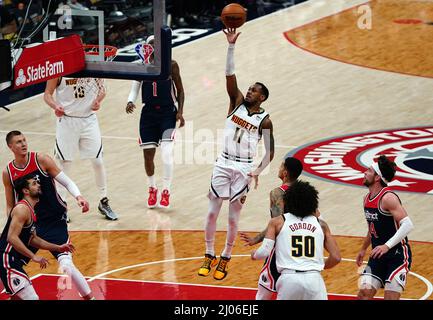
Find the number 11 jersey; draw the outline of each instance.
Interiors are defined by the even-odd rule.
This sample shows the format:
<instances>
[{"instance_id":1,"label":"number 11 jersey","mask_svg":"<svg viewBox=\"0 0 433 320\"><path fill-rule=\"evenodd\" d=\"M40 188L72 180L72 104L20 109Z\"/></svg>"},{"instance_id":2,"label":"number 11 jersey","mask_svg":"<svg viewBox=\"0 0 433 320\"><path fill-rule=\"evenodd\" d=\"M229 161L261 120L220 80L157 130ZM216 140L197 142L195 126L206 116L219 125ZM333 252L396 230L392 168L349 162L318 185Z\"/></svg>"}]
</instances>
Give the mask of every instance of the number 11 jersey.
<instances>
[{"instance_id":1,"label":"number 11 jersey","mask_svg":"<svg viewBox=\"0 0 433 320\"><path fill-rule=\"evenodd\" d=\"M223 155L234 157L241 159L253 159L256 154L258 144L262 137L262 122L270 115L264 110L260 108L260 112L251 113L243 103L234 109L234 111L226 118L224 133L224 144Z\"/></svg>"}]
</instances>

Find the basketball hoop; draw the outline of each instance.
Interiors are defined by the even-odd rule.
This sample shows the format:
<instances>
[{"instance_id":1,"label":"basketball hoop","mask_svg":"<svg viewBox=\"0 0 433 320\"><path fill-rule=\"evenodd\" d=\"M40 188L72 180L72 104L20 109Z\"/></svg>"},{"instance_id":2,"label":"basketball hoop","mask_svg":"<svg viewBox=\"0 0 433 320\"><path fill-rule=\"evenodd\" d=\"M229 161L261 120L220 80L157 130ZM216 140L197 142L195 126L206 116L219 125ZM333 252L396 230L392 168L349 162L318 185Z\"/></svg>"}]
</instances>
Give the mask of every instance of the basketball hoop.
<instances>
[{"instance_id":1,"label":"basketball hoop","mask_svg":"<svg viewBox=\"0 0 433 320\"><path fill-rule=\"evenodd\" d=\"M117 53L117 48L113 46L108 45L104 45L104 59L109 62L113 60L116 57ZM87 44L83 44L83 49L86 55L99 55L99 50L100 46L99 45Z\"/></svg>"},{"instance_id":2,"label":"basketball hoop","mask_svg":"<svg viewBox=\"0 0 433 320\"><path fill-rule=\"evenodd\" d=\"M104 78L77 78L77 85L75 91L76 95L83 90L86 92L91 91L97 94L105 94L106 90ZM104 59L106 62L110 62L114 60L117 54L117 48L113 46L108 45L104 45ZM100 46L91 44L83 44L83 49L86 55L93 55L91 56L99 55L99 50Z\"/></svg>"}]
</instances>

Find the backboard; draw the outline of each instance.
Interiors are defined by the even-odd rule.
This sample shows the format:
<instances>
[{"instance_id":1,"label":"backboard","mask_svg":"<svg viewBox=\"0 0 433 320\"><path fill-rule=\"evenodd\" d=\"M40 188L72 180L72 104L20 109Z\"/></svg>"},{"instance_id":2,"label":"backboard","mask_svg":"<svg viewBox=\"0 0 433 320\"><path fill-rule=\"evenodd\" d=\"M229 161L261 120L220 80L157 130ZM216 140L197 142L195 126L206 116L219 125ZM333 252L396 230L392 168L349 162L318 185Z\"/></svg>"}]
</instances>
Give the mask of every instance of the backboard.
<instances>
[{"instance_id":1,"label":"backboard","mask_svg":"<svg viewBox=\"0 0 433 320\"><path fill-rule=\"evenodd\" d=\"M0 55L2 62L0 65L0 91L4 88L10 86L12 77L12 72L11 65L10 63L6 63L7 61L11 61L11 49L10 44L8 40L0 40Z\"/></svg>"},{"instance_id":2,"label":"backboard","mask_svg":"<svg viewBox=\"0 0 433 320\"><path fill-rule=\"evenodd\" d=\"M52 0L42 1L43 5L35 8L30 7L30 13L34 12L24 27L19 29L15 38L11 41L13 62L12 67L19 61L22 52L28 48L42 43L45 44L54 39L60 39L65 37L78 36L84 44L98 45L100 54L96 55L86 55L84 69L67 74L74 77L94 77L118 79L152 80L167 79L171 72L171 29L165 25L166 16L165 9L165 0L89 0L87 8L82 5L75 0L66 1ZM0 92L0 105L6 105L30 96L42 91L42 83L24 88L10 87ZM155 35L153 61L148 64L143 64L138 55L131 48L143 43L151 35ZM113 61L104 61L103 48L108 45L116 47L120 53ZM62 47L55 50L62 52ZM12 83L16 79L11 79Z\"/></svg>"},{"instance_id":3,"label":"backboard","mask_svg":"<svg viewBox=\"0 0 433 320\"><path fill-rule=\"evenodd\" d=\"M99 55L86 55L86 65L84 70L72 76L143 80L150 79L167 79L170 73L171 63L171 29L165 26L165 0L154 0L152 1L94 1L94 5L90 9L78 4L61 5L54 13L43 32L43 40L46 41L55 37L73 34L79 34L84 44L99 45ZM113 61L104 61L103 49L105 44L119 48L136 43L144 42L149 35L155 35L154 52L154 61L150 64L124 62L117 59Z\"/></svg>"}]
</instances>

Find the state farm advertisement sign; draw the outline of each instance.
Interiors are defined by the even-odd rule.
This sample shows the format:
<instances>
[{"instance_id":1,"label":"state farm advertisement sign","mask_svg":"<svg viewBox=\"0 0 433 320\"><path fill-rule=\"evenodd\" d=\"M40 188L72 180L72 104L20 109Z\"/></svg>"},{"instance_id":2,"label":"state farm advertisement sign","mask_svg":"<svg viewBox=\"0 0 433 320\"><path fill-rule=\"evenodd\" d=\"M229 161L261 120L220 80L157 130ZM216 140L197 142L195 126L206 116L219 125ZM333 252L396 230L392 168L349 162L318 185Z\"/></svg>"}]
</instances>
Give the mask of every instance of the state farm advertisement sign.
<instances>
[{"instance_id":1,"label":"state farm advertisement sign","mask_svg":"<svg viewBox=\"0 0 433 320\"><path fill-rule=\"evenodd\" d=\"M20 88L28 86L54 78L77 72L83 69L85 65L85 59L83 47L80 39L78 35L74 35L43 43L32 47L24 48L14 68L14 88Z\"/></svg>"}]
</instances>

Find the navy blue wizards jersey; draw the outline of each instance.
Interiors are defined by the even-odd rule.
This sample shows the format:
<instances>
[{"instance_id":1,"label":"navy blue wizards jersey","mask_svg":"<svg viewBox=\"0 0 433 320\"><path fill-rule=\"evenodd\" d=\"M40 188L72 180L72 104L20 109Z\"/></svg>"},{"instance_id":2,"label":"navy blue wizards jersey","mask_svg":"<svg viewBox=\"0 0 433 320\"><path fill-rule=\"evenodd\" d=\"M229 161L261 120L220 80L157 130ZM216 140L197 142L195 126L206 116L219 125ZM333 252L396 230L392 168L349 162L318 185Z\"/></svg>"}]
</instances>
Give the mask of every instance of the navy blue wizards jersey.
<instances>
[{"instance_id":1,"label":"navy blue wizards jersey","mask_svg":"<svg viewBox=\"0 0 433 320\"><path fill-rule=\"evenodd\" d=\"M26 265L30 259L17 251L13 248L11 244L7 241L7 237L12 219L12 215L9 215L6 225L3 230L0 237L0 253L3 257L3 263L9 264L9 257L13 257L17 261L21 260ZM36 219L33 208L31 206L26 200L20 200L15 206L19 204L23 204L27 206L30 210L31 214L31 221L28 225L24 225L19 236L19 238L28 248L30 240L35 229L35 223Z\"/></svg>"},{"instance_id":2,"label":"navy blue wizards jersey","mask_svg":"<svg viewBox=\"0 0 433 320\"><path fill-rule=\"evenodd\" d=\"M372 198L370 193L365 196L364 201L364 211L370 232L372 247L374 247L385 244L397 232L399 225L393 217L391 213L382 211L380 207L380 202L384 194L390 192L394 192L389 188L385 186L377 195ZM390 250L387 254L395 254L395 251L400 251L409 256L410 250L407 237L405 237L401 242L392 248Z\"/></svg>"},{"instance_id":3,"label":"navy blue wizards jersey","mask_svg":"<svg viewBox=\"0 0 433 320\"><path fill-rule=\"evenodd\" d=\"M50 221L62 220L67 211L66 204L61 198L57 192L54 179L49 176L46 172L41 169L37 159L37 153L33 152L28 152L28 161L24 168L19 168L15 166L14 161L9 162L7 169L12 186L14 186L14 182L21 177L29 174L33 174L40 184L42 193L41 193L39 201L35 207L35 211L38 218L38 224L43 225L45 222ZM17 200L17 195L15 192L15 203Z\"/></svg>"},{"instance_id":4,"label":"navy blue wizards jersey","mask_svg":"<svg viewBox=\"0 0 433 320\"><path fill-rule=\"evenodd\" d=\"M142 102L147 106L158 106L162 107L175 105L176 99L176 90L172 79L166 79L168 80L146 81L142 81Z\"/></svg>"}]
</instances>

